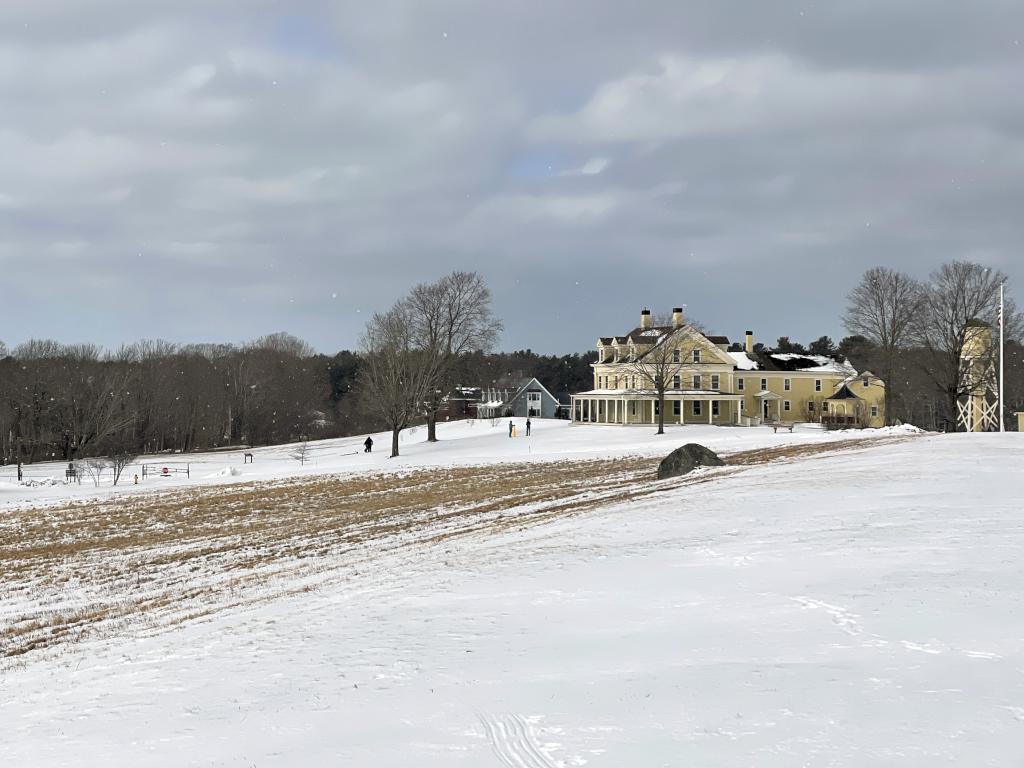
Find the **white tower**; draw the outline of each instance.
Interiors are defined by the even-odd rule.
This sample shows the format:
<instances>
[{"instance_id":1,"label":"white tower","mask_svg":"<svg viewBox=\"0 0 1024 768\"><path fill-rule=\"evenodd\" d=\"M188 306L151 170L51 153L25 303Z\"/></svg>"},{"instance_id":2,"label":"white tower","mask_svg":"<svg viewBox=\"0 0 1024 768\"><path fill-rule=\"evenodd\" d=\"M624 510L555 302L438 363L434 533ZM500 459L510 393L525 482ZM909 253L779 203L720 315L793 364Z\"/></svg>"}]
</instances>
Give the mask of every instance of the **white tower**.
<instances>
[{"instance_id":1,"label":"white tower","mask_svg":"<svg viewBox=\"0 0 1024 768\"><path fill-rule=\"evenodd\" d=\"M960 361L960 380L963 393L957 404L958 412L957 417L958 429L969 432L998 431L1000 423L1000 404L998 378L996 374L995 349L992 326L980 320L970 320L966 327Z\"/></svg>"}]
</instances>

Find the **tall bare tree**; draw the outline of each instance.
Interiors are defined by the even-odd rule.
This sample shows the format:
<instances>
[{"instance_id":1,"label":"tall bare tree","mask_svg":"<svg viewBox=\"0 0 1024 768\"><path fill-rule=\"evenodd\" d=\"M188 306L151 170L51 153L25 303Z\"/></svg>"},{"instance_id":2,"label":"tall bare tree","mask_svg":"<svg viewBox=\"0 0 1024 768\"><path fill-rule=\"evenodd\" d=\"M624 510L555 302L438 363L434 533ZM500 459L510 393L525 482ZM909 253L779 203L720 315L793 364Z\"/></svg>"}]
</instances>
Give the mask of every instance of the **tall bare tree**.
<instances>
[{"instance_id":1,"label":"tall bare tree","mask_svg":"<svg viewBox=\"0 0 1024 768\"><path fill-rule=\"evenodd\" d=\"M435 282L417 285L411 292L406 303L411 316L415 344L424 350L436 360L435 372L436 376L427 389L424 405L429 442L437 442L436 429L437 415L444 397L453 385L452 375L460 358L472 353L485 353L492 350L502 326L492 312L490 292L482 276L476 272L455 271Z\"/></svg>"},{"instance_id":2,"label":"tall bare tree","mask_svg":"<svg viewBox=\"0 0 1024 768\"><path fill-rule=\"evenodd\" d=\"M955 418L957 399L972 392L985 383L978 378L991 375L998 352L998 344L976 345L987 358L969 366L962 364L963 347L978 333L998 334L999 286L1008 279L1004 273L970 262L954 261L943 265L932 274L924 290L924 299L913 328L915 342L924 350L924 367L930 378L945 395L948 417ZM1024 321L1013 300L1007 298L1004 311L1005 335L1008 340L1020 340Z\"/></svg>"},{"instance_id":3,"label":"tall bare tree","mask_svg":"<svg viewBox=\"0 0 1024 768\"><path fill-rule=\"evenodd\" d=\"M866 338L877 348L881 368L878 372L885 381L885 423L892 423L894 416L893 403L899 386L896 381L897 359L910 343L913 325L921 310L923 292L920 283L904 273L885 267L874 267L865 272L860 283L850 292L843 322L849 332Z\"/></svg>"},{"instance_id":4,"label":"tall bare tree","mask_svg":"<svg viewBox=\"0 0 1024 768\"><path fill-rule=\"evenodd\" d=\"M365 401L380 417L392 434L392 457L399 456L399 438L401 431L423 417L423 405L428 389L437 382L438 357L417 344L416 331L407 301L402 300L385 313L375 313L367 325L362 340L363 365L361 375Z\"/></svg>"},{"instance_id":5,"label":"tall bare tree","mask_svg":"<svg viewBox=\"0 0 1024 768\"><path fill-rule=\"evenodd\" d=\"M627 360L627 370L639 379L640 389L652 388L658 397L658 435L664 434L666 393L674 388L676 377L680 377L680 388L685 388L682 379L684 370L693 363L693 350L704 348L697 338L699 332L696 325L686 324L674 329L667 318L659 318L651 330L661 332L656 336L650 336L653 343L649 346L642 344L637 347L635 357Z\"/></svg>"}]
</instances>

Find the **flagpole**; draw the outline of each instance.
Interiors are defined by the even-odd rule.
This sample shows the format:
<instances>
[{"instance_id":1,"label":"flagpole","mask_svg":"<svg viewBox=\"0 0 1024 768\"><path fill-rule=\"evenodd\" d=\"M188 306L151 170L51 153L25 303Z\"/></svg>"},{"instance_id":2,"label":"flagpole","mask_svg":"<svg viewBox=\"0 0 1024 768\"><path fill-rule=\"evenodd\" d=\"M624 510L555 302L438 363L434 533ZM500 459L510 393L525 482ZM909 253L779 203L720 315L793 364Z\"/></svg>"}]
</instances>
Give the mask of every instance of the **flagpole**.
<instances>
[{"instance_id":1,"label":"flagpole","mask_svg":"<svg viewBox=\"0 0 1024 768\"><path fill-rule=\"evenodd\" d=\"M1000 330L999 347L999 382L998 405L999 432L1005 432L1005 420L1003 410L1004 376L1004 327L1005 323L1004 312L1004 283L1000 283L1000 292L999 329Z\"/></svg>"}]
</instances>

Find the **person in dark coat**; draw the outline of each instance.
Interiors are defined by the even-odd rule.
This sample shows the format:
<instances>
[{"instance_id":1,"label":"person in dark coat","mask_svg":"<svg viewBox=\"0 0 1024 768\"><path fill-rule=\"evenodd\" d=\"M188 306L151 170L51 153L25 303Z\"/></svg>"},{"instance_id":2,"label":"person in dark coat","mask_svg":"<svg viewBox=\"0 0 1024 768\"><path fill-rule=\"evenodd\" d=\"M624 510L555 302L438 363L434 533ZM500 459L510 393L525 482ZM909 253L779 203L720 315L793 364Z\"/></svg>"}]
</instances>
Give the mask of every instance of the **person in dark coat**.
<instances>
[{"instance_id":1,"label":"person in dark coat","mask_svg":"<svg viewBox=\"0 0 1024 768\"><path fill-rule=\"evenodd\" d=\"M510 419L509 426L509 435L510 439L513 435L514 427L514 422Z\"/></svg>"},{"instance_id":2,"label":"person in dark coat","mask_svg":"<svg viewBox=\"0 0 1024 768\"><path fill-rule=\"evenodd\" d=\"M531 421L528 417L525 424L526 429L526 433L525 431L526 436L530 436L531 432Z\"/></svg>"},{"instance_id":3,"label":"person in dark coat","mask_svg":"<svg viewBox=\"0 0 1024 768\"><path fill-rule=\"evenodd\" d=\"M364 452L369 453L372 451L373 442L372 438L368 436L364 442L365 450Z\"/></svg>"}]
</instances>

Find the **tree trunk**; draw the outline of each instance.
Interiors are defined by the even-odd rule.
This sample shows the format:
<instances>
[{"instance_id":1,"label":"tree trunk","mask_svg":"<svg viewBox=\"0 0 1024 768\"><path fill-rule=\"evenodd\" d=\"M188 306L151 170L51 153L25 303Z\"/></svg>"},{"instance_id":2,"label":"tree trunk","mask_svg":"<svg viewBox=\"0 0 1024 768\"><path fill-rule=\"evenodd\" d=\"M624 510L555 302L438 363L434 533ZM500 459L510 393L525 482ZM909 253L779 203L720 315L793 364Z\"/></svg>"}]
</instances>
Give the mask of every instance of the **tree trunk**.
<instances>
[{"instance_id":1,"label":"tree trunk","mask_svg":"<svg viewBox=\"0 0 1024 768\"><path fill-rule=\"evenodd\" d=\"M662 391L659 395L659 399L660 405L659 409L658 430L656 434L663 435L664 433L665 403L664 394Z\"/></svg>"},{"instance_id":2,"label":"tree trunk","mask_svg":"<svg viewBox=\"0 0 1024 768\"><path fill-rule=\"evenodd\" d=\"M392 448L391 457L394 458L399 456L399 435L401 430L398 428L392 428Z\"/></svg>"},{"instance_id":3,"label":"tree trunk","mask_svg":"<svg viewBox=\"0 0 1024 768\"><path fill-rule=\"evenodd\" d=\"M436 428L437 416L436 411L430 411L427 415L427 441L432 443L438 441L436 434Z\"/></svg>"}]
</instances>

